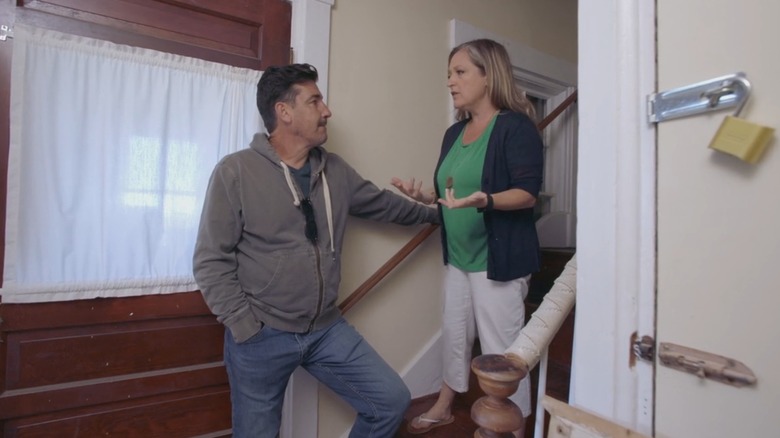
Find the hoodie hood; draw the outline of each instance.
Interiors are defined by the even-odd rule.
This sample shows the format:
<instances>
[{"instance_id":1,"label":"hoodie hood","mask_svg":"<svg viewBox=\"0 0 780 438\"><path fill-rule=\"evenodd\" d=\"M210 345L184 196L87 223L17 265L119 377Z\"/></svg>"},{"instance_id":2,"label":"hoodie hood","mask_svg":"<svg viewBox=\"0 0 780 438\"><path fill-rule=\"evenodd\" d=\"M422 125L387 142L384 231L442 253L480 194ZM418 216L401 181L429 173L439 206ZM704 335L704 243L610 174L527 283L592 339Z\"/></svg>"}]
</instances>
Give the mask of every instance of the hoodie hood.
<instances>
[{"instance_id":1,"label":"hoodie hood","mask_svg":"<svg viewBox=\"0 0 780 438\"><path fill-rule=\"evenodd\" d=\"M249 147L268 160L281 168L282 161L274 148L270 143L267 135L258 133L254 135ZM324 170L327 159L327 154L323 146L319 146L309 150L309 160L311 165L312 177L321 174Z\"/></svg>"},{"instance_id":2,"label":"hoodie hood","mask_svg":"<svg viewBox=\"0 0 780 438\"><path fill-rule=\"evenodd\" d=\"M312 181L316 181L320 176L322 179L331 253L335 253L333 222L332 203L330 191L324 170L327 159L327 155L323 147L319 146L310 150L308 159L310 163L311 169ZM262 156L281 168L287 184L293 198L292 202L295 207L300 207L300 202L302 198L300 189L295 184L288 166L280 158L273 147L270 143L266 134L255 134L250 146L254 150Z\"/></svg>"}]
</instances>

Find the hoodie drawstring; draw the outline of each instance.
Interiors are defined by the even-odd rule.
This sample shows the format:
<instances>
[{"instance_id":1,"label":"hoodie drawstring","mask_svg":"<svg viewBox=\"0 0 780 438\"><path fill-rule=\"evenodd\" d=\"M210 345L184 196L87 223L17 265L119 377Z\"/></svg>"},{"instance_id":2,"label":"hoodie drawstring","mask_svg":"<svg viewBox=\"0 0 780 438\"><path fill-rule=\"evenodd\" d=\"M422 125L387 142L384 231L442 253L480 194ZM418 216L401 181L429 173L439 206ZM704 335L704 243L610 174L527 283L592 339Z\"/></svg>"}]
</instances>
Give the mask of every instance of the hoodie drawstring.
<instances>
[{"instance_id":1,"label":"hoodie drawstring","mask_svg":"<svg viewBox=\"0 0 780 438\"><path fill-rule=\"evenodd\" d=\"M331 197L330 191L324 171L321 174L323 179L326 213L330 242L330 248L332 253L335 253L333 223ZM282 161L279 162L283 170L288 187L293 196L294 202L293 201L294 206L299 207L300 205L300 199L292 179L291 173L287 165Z\"/></svg>"},{"instance_id":2,"label":"hoodie drawstring","mask_svg":"<svg viewBox=\"0 0 780 438\"><path fill-rule=\"evenodd\" d=\"M327 179L323 170L321 174L322 176L324 188L324 194L326 210L326 214L328 226L330 240L331 252L335 254L334 242L333 235L333 224L332 213L331 196Z\"/></svg>"},{"instance_id":3,"label":"hoodie drawstring","mask_svg":"<svg viewBox=\"0 0 780 438\"><path fill-rule=\"evenodd\" d=\"M284 162L280 161L280 164L283 169L285 177L288 187L292 194L294 199L293 205L299 208L300 204L300 200L296 189L292 180L291 174L288 167Z\"/></svg>"}]
</instances>

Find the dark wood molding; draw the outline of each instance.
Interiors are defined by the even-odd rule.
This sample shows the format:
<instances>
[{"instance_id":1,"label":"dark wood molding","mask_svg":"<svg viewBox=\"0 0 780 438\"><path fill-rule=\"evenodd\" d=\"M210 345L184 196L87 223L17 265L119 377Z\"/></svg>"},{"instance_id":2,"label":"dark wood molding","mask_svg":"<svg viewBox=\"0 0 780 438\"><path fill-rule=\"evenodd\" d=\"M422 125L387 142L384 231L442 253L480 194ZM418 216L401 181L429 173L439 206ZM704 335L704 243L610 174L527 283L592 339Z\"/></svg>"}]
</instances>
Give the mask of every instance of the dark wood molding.
<instances>
[{"instance_id":1,"label":"dark wood molding","mask_svg":"<svg viewBox=\"0 0 780 438\"><path fill-rule=\"evenodd\" d=\"M270 65L286 63L290 45L291 5L283 0L262 0L225 2L186 0L107 0L95 1L73 0L22 0L16 11L15 22L113 42L163 51L251 69L263 69Z\"/></svg>"}]
</instances>

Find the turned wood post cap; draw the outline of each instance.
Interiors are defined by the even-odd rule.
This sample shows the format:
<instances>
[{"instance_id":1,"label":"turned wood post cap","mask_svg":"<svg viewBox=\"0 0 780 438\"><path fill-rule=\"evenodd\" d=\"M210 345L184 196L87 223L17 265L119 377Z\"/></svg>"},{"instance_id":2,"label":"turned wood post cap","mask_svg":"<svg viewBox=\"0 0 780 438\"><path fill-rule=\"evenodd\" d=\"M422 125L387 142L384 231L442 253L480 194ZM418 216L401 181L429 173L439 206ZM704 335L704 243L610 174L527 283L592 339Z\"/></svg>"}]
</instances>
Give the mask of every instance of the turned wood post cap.
<instances>
[{"instance_id":1,"label":"turned wood post cap","mask_svg":"<svg viewBox=\"0 0 780 438\"><path fill-rule=\"evenodd\" d=\"M493 381L502 382L509 382L518 381L525 377L528 373L528 367L519 358L512 360L504 355L494 354L488 354L475 357L471 363L472 370L480 379L485 378Z\"/></svg>"}]
</instances>

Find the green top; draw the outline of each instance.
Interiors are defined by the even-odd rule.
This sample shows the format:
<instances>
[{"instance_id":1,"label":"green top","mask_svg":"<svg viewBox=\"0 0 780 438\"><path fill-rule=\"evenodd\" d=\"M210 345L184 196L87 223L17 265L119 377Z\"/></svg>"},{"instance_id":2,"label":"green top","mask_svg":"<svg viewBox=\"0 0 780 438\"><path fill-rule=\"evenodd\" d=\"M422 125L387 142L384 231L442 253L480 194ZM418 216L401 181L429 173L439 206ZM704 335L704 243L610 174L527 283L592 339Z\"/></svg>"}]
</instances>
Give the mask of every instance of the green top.
<instances>
[{"instance_id":1,"label":"green top","mask_svg":"<svg viewBox=\"0 0 780 438\"><path fill-rule=\"evenodd\" d=\"M443 222L447 230L448 263L466 272L478 272L487 270L487 234L482 214L478 212L476 208L462 208L452 209L442 206ZM447 178L451 177L455 198L461 198L466 197L477 191L481 191L481 180L487 146L496 119L495 115L478 139L468 144L463 144L463 135L465 128L459 135L455 143L441 164L437 177L438 187L446 187Z\"/></svg>"}]
</instances>

